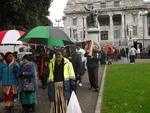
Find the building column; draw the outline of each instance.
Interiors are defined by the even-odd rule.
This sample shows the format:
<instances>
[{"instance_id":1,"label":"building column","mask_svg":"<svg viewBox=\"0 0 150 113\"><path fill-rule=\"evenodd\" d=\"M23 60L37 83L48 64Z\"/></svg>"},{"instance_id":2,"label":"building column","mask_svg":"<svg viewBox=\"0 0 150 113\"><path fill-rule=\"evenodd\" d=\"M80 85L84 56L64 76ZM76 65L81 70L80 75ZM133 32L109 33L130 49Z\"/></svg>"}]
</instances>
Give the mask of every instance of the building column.
<instances>
[{"instance_id":1,"label":"building column","mask_svg":"<svg viewBox=\"0 0 150 113\"><path fill-rule=\"evenodd\" d=\"M87 37L87 22L86 21L87 17L85 16L83 16L83 39L84 41ZM84 35L84 33L85 33L85 34Z\"/></svg>"},{"instance_id":2,"label":"building column","mask_svg":"<svg viewBox=\"0 0 150 113\"><path fill-rule=\"evenodd\" d=\"M101 38L101 33L100 28L101 30L99 20L98 19L98 15L96 21L97 21L98 33L98 40L100 44Z\"/></svg>"},{"instance_id":3,"label":"building column","mask_svg":"<svg viewBox=\"0 0 150 113\"><path fill-rule=\"evenodd\" d=\"M122 15L121 22L121 39L125 38L125 25L124 20L125 22L124 15Z\"/></svg>"},{"instance_id":4,"label":"building column","mask_svg":"<svg viewBox=\"0 0 150 113\"><path fill-rule=\"evenodd\" d=\"M145 35L145 39L149 38L148 37L148 33L147 20L147 15L145 15L144 19L145 17L145 24L144 22L145 26L144 24ZM146 44L145 46L147 46Z\"/></svg>"},{"instance_id":5,"label":"building column","mask_svg":"<svg viewBox=\"0 0 150 113\"><path fill-rule=\"evenodd\" d=\"M109 15L110 23L110 35L109 39L112 40L114 40L114 31L113 18L112 19L113 15Z\"/></svg>"}]
</instances>

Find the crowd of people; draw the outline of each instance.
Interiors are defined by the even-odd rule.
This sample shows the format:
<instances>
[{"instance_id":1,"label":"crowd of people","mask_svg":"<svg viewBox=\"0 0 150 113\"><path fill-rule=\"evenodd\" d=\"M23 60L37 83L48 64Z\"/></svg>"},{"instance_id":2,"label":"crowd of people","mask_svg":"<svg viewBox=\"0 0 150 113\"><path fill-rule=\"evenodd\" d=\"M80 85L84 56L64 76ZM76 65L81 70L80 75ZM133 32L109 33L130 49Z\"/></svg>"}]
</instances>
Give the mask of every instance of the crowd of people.
<instances>
[{"instance_id":1,"label":"crowd of people","mask_svg":"<svg viewBox=\"0 0 150 113\"><path fill-rule=\"evenodd\" d=\"M36 90L38 90L38 85L37 81L40 80L41 84L43 90L48 88L48 96L50 103L50 113L66 113L67 109L67 105L69 101L72 91L77 91L77 86L82 87L82 80L84 77L85 72L87 69L90 84L89 88L94 90L94 91L98 92L99 88L98 81L98 72L99 66L108 65L112 64L112 61L118 61L118 59L121 59L121 63L127 63L128 53L130 54L130 63L135 63L135 59L136 53L138 57L138 51L132 45L130 49L123 48L119 49L114 47L114 55L105 50L105 46L100 48L98 45L93 45L92 54L88 54L91 52L88 50L84 50L81 44L74 44L54 50L49 50L48 52L46 48L41 48L39 53L34 47L31 51L33 53L29 55L27 54L23 56L21 61L18 61L16 53L8 52L6 54L0 53L0 82L2 86L2 89L0 89L4 94L0 97L0 102L4 102L6 110L11 111L14 105L14 101L17 97L21 105L22 105L23 113L28 113L35 110L34 106L37 102L36 94ZM34 84L34 91L30 92L24 91L23 88L25 82L29 82Z\"/></svg>"},{"instance_id":2,"label":"crowd of people","mask_svg":"<svg viewBox=\"0 0 150 113\"><path fill-rule=\"evenodd\" d=\"M98 62L100 57L99 52L99 48L96 46L93 47L93 56L88 56L88 52L81 48L81 45L77 44L77 45L73 44L59 49L50 51L48 53L45 48L41 48L39 53L35 48L31 50L32 54L28 55L29 54L25 54L20 62L17 58L17 53L8 52L4 54L0 52L0 80L2 87L1 91L2 89L3 94L0 98L1 103L3 101L5 107L7 111L11 111L11 110L14 106L14 102L17 98L19 102L22 105L23 113L27 113L31 112L35 110L35 105L37 102L36 94L36 90L38 90L38 85L37 81L40 80L41 82L42 89L48 88L48 96L50 103L50 113L54 113L58 112L62 113L66 113L67 107L68 102L72 91L77 91L77 86L82 87L82 79L85 73L86 69L91 68L93 69L93 71L89 71L89 81L91 85L91 88L94 88L96 92L97 90L98 92ZM24 90L24 83L29 82L34 84L34 91L29 92ZM94 70L97 73L93 73Z\"/></svg>"}]
</instances>

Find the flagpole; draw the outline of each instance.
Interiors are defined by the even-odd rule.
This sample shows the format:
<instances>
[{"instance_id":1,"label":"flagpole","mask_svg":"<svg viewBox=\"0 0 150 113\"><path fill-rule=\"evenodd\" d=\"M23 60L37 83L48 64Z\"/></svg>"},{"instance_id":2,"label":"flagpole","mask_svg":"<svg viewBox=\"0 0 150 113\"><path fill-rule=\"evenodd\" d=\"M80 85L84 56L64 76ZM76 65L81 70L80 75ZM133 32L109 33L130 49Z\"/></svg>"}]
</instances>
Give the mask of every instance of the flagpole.
<instances>
[{"instance_id":1,"label":"flagpole","mask_svg":"<svg viewBox=\"0 0 150 113\"><path fill-rule=\"evenodd\" d=\"M3 45L3 54L4 52L4 43Z\"/></svg>"}]
</instances>

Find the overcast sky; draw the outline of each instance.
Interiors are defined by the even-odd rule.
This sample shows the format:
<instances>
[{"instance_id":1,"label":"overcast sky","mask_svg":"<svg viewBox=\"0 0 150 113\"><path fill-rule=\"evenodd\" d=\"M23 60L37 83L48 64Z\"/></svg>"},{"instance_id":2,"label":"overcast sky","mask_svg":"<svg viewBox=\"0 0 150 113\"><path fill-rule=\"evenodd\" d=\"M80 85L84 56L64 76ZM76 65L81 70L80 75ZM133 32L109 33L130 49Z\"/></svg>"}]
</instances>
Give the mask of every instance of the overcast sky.
<instances>
[{"instance_id":1,"label":"overcast sky","mask_svg":"<svg viewBox=\"0 0 150 113\"><path fill-rule=\"evenodd\" d=\"M62 18L63 14L63 11L66 5L67 1L68 0L53 0L51 7L49 9L50 13L50 17L49 17L51 21L52 21L55 26L59 25L57 24L59 23L55 22L55 19L60 19ZM60 21L59 26L63 26L62 22L63 24L62 19L61 22Z\"/></svg>"},{"instance_id":2,"label":"overcast sky","mask_svg":"<svg viewBox=\"0 0 150 113\"><path fill-rule=\"evenodd\" d=\"M150 3L150 0L144 0L144 2L146 2Z\"/></svg>"}]
</instances>

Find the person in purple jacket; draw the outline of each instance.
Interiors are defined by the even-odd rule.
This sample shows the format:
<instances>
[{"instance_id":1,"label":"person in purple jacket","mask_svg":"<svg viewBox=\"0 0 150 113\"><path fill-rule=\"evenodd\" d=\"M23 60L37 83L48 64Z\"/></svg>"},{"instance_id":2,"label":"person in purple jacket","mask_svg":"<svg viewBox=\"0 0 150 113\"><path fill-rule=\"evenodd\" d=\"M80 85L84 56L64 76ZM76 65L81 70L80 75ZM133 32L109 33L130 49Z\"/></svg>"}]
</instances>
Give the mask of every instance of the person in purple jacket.
<instances>
[{"instance_id":1,"label":"person in purple jacket","mask_svg":"<svg viewBox=\"0 0 150 113\"><path fill-rule=\"evenodd\" d=\"M23 63L20 67L20 68L17 74L16 75L17 79L18 77L18 89L19 97L19 101L22 105L22 107L24 111L23 113L29 113L31 111L35 111L34 107L37 102L36 95L36 91L38 88L36 77L35 72L36 74L36 71L34 63L30 61L30 56L26 54L27 55L24 55L22 59ZM31 82L35 85L34 86L35 91L31 92L29 92L23 91L23 84L27 81Z\"/></svg>"}]
</instances>

